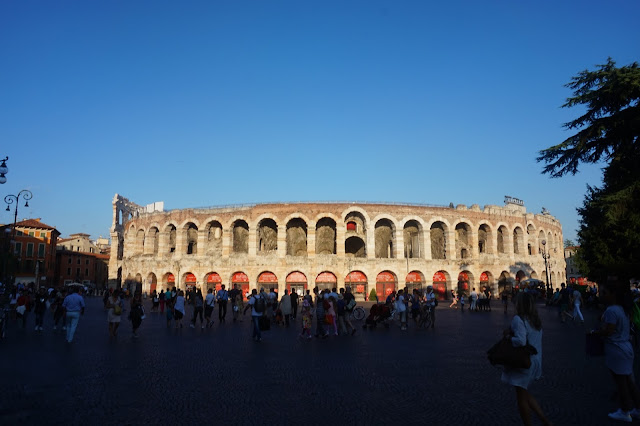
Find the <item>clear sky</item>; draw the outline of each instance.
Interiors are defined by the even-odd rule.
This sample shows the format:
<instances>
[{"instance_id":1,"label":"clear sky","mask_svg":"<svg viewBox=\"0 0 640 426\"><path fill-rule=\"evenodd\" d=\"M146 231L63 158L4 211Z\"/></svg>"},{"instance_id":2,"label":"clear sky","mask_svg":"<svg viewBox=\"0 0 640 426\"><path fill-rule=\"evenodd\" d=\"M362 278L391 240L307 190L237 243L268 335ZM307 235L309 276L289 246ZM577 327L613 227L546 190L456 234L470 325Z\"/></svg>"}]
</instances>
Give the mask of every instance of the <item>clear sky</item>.
<instances>
[{"instance_id":1,"label":"clear sky","mask_svg":"<svg viewBox=\"0 0 640 426\"><path fill-rule=\"evenodd\" d=\"M7 183L0 187L2 196L28 188L34 193L29 208L20 207L19 217L39 217L65 235L77 232L108 236L112 215L111 200L116 192L141 205L162 200L168 209L271 201L381 201L438 204L502 204L504 194L523 199L528 211L539 213L543 205L563 223L565 238L575 238L578 221L576 209L582 202L587 183L598 186L602 178L599 166L583 167L578 175L555 180L541 174L542 165L535 162L537 152L570 136L561 125L581 112L559 108L571 93L564 85L578 72L605 62L610 55L621 66L640 60L640 4L636 1L370 1L0 1L0 158L9 155ZM3 209L0 223L10 223L14 216Z\"/></svg>"}]
</instances>

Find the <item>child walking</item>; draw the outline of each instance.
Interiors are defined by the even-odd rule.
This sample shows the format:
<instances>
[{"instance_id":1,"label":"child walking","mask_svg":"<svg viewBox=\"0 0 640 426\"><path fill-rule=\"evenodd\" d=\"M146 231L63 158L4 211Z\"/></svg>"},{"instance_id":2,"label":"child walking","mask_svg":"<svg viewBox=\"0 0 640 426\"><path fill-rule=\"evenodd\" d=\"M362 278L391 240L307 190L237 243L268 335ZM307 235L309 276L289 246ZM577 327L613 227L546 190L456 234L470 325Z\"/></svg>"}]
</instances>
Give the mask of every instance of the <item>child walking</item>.
<instances>
[{"instance_id":1,"label":"child walking","mask_svg":"<svg viewBox=\"0 0 640 426\"><path fill-rule=\"evenodd\" d=\"M304 299L302 305L301 313L302 317L302 331L299 335L300 338L304 338L311 339L312 316L310 302L306 299Z\"/></svg>"}]
</instances>

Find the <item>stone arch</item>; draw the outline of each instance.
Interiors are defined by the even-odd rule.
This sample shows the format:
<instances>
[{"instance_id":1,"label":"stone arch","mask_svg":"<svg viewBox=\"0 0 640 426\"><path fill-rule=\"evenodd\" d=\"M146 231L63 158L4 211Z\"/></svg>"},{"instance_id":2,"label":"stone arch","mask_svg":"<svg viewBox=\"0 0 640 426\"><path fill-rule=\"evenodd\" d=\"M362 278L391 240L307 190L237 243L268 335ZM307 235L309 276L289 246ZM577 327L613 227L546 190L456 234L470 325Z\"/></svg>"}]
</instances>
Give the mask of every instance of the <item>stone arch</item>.
<instances>
[{"instance_id":1,"label":"stone arch","mask_svg":"<svg viewBox=\"0 0 640 426\"><path fill-rule=\"evenodd\" d=\"M209 289L216 291L220 290L222 285L222 277L216 272L213 271L206 273L203 279L203 283L207 283L202 286L207 288L202 292L208 292Z\"/></svg>"},{"instance_id":2,"label":"stone arch","mask_svg":"<svg viewBox=\"0 0 640 426\"><path fill-rule=\"evenodd\" d=\"M232 230L232 243L233 253L248 253L249 227L247 223L244 219L236 219L232 224L231 228Z\"/></svg>"},{"instance_id":3,"label":"stone arch","mask_svg":"<svg viewBox=\"0 0 640 426\"><path fill-rule=\"evenodd\" d=\"M530 255L534 255L538 245L536 240L537 240L535 224L534 226L532 223L528 223L527 226L527 254Z\"/></svg>"},{"instance_id":4,"label":"stone arch","mask_svg":"<svg viewBox=\"0 0 640 426\"><path fill-rule=\"evenodd\" d=\"M367 275L363 272L359 270L350 271L345 278L345 287L350 287L352 292L358 301L362 301L367 300L368 296L368 280Z\"/></svg>"},{"instance_id":5,"label":"stone arch","mask_svg":"<svg viewBox=\"0 0 640 426\"><path fill-rule=\"evenodd\" d=\"M356 236L350 236L345 241L345 257L367 258L366 248L366 244L364 240L360 237Z\"/></svg>"},{"instance_id":6,"label":"stone arch","mask_svg":"<svg viewBox=\"0 0 640 426\"><path fill-rule=\"evenodd\" d=\"M332 217L320 217L316 223L316 254L320 255L327 254L336 254L337 242L336 238L337 234L337 223Z\"/></svg>"},{"instance_id":7,"label":"stone arch","mask_svg":"<svg viewBox=\"0 0 640 426\"><path fill-rule=\"evenodd\" d=\"M366 241L367 225L370 219L361 212L357 210L352 210L346 214L343 220L344 225L346 229L346 234L347 238L353 235L359 236Z\"/></svg>"},{"instance_id":8,"label":"stone arch","mask_svg":"<svg viewBox=\"0 0 640 426\"><path fill-rule=\"evenodd\" d=\"M506 290L511 293L512 288L512 284L513 280L510 275L507 271L502 271L499 277L498 282L498 294L502 294L502 292Z\"/></svg>"},{"instance_id":9,"label":"stone arch","mask_svg":"<svg viewBox=\"0 0 640 426\"><path fill-rule=\"evenodd\" d=\"M521 226L518 225L514 227L513 234L513 253L517 255L521 255L525 254L524 241L524 232Z\"/></svg>"},{"instance_id":10,"label":"stone arch","mask_svg":"<svg viewBox=\"0 0 640 426\"><path fill-rule=\"evenodd\" d=\"M486 270L488 271L483 271L480 275L479 281L480 287L480 291L484 291L483 290L484 287L492 293L494 293L494 287L495 287L493 275L490 271Z\"/></svg>"},{"instance_id":11,"label":"stone arch","mask_svg":"<svg viewBox=\"0 0 640 426\"><path fill-rule=\"evenodd\" d=\"M493 232L491 226L486 222L480 224L478 228L478 254L493 254Z\"/></svg>"},{"instance_id":12,"label":"stone arch","mask_svg":"<svg viewBox=\"0 0 640 426\"><path fill-rule=\"evenodd\" d=\"M136 233L135 240L135 248L134 253L137 254L142 254L144 250L145 238L145 232L143 229L139 229Z\"/></svg>"},{"instance_id":13,"label":"stone arch","mask_svg":"<svg viewBox=\"0 0 640 426\"><path fill-rule=\"evenodd\" d=\"M471 257L471 225L467 221L461 220L455 226L455 235L456 255L461 259L466 259Z\"/></svg>"},{"instance_id":14,"label":"stone arch","mask_svg":"<svg viewBox=\"0 0 640 426\"><path fill-rule=\"evenodd\" d=\"M286 277L285 281L286 285L286 289L291 293L294 289L298 295L305 295L308 287L308 280L307 276L302 272L297 270L289 273Z\"/></svg>"},{"instance_id":15,"label":"stone arch","mask_svg":"<svg viewBox=\"0 0 640 426\"><path fill-rule=\"evenodd\" d=\"M543 246L542 241L546 241L545 232L545 231L541 229L538 233L538 237L537 241L538 245L538 252L539 254L543 252L544 247Z\"/></svg>"},{"instance_id":16,"label":"stone arch","mask_svg":"<svg viewBox=\"0 0 640 426\"><path fill-rule=\"evenodd\" d=\"M262 254L277 251L278 243L278 226L275 220L270 217L265 217L258 222L257 227L257 253Z\"/></svg>"},{"instance_id":17,"label":"stone arch","mask_svg":"<svg viewBox=\"0 0 640 426\"><path fill-rule=\"evenodd\" d=\"M204 229L206 242L206 252L209 254L216 254L220 255L222 251L222 246L223 228L221 223L218 219L210 218L205 221L206 224Z\"/></svg>"},{"instance_id":18,"label":"stone arch","mask_svg":"<svg viewBox=\"0 0 640 426\"><path fill-rule=\"evenodd\" d=\"M552 232L550 231L548 231L547 237L548 237L546 241L547 243L547 251L548 253L552 253L554 248L555 248Z\"/></svg>"},{"instance_id":19,"label":"stone arch","mask_svg":"<svg viewBox=\"0 0 640 426\"><path fill-rule=\"evenodd\" d=\"M231 275L229 280L231 289L235 286L239 287L242 291L244 297L246 301L246 294L250 292L250 280L247 274L241 271L237 271L232 274Z\"/></svg>"},{"instance_id":20,"label":"stone arch","mask_svg":"<svg viewBox=\"0 0 640 426\"><path fill-rule=\"evenodd\" d=\"M448 228L447 224L441 221L434 221L430 226L431 252L432 259L447 259L447 236Z\"/></svg>"},{"instance_id":21,"label":"stone arch","mask_svg":"<svg viewBox=\"0 0 640 426\"><path fill-rule=\"evenodd\" d=\"M184 283L184 288L186 289L190 288L194 288L198 285L198 281L196 275L193 273L189 271L182 274L182 278L181 282Z\"/></svg>"},{"instance_id":22,"label":"stone arch","mask_svg":"<svg viewBox=\"0 0 640 426\"><path fill-rule=\"evenodd\" d=\"M403 229L404 253L404 258L423 258L423 248L422 248L424 236L424 230L422 221L419 221L415 219L409 219L404 222Z\"/></svg>"},{"instance_id":23,"label":"stone arch","mask_svg":"<svg viewBox=\"0 0 640 426\"><path fill-rule=\"evenodd\" d=\"M395 258L395 232L396 228L394 222L386 218L381 218L375 222L374 232L375 242L375 258Z\"/></svg>"},{"instance_id":24,"label":"stone arch","mask_svg":"<svg viewBox=\"0 0 640 426\"><path fill-rule=\"evenodd\" d=\"M468 270L464 270L458 273L458 293L463 293L468 295L475 288L475 282L473 274Z\"/></svg>"},{"instance_id":25,"label":"stone arch","mask_svg":"<svg viewBox=\"0 0 640 426\"><path fill-rule=\"evenodd\" d=\"M515 277L515 280L518 285L523 281L526 279L526 275L524 271L520 270L518 270Z\"/></svg>"},{"instance_id":26,"label":"stone arch","mask_svg":"<svg viewBox=\"0 0 640 426\"><path fill-rule=\"evenodd\" d=\"M337 277L333 272L329 271L323 271L316 276L315 281L315 285L319 291L326 289L332 290L333 288L337 288Z\"/></svg>"},{"instance_id":27,"label":"stone arch","mask_svg":"<svg viewBox=\"0 0 640 426\"><path fill-rule=\"evenodd\" d=\"M364 223L365 227L364 231L366 231L366 224L372 222L366 210L356 206L352 206L342 212L342 222L346 224L349 217L353 215L360 217L362 222Z\"/></svg>"},{"instance_id":28,"label":"stone arch","mask_svg":"<svg viewBox=\"0 0 640 426\"><path fill-rule=\"evenodd\" d=\"M532 270L530 274L530 278L533 279L538 279L538 275L537 275L536 271L534 271Z\"/></svg>"},{"instance_id":29,"label":"stone arch","mask_svg":"<svg viewBox=\"0 0 640 426\"><path fill-rule=\"evenodd\" d=\"M174 223L170 223L166 225L165 230L167 241L168 252L173 253L176 251L177 237L177 228Z\"/></svg>"},{"instance_id":30,"label":"stone arch","mask_svg":"<svg viewBox=\"0 0 640 426\"><path fill-rule=\"evenodd\" d=\"M379 300L385 300L392 292L396 292L398 288L398 280L397 275L393 272L389 270L386 270L379 273L376 277L376 292Z\"/></svg>"},{"instance_id":31,"label":"stone arch","mask_svg":"<svg viewBox=\"0 0 640 426\"><path fill-rule=\"evenodd\" d=\"M406 275L405 280L405 285L409 293L411 295L415 289L420 293L424 292L424 287L426 282L424 274L420 271L416 270L413 270Z\"/></svg>"},{"instance_id":32,"label":"stone arch","mask_svg":"<svg viewBox=\"0 0 640 426\"><path fill-rule=\"evenodd\" d=\"M506 226L501 224L498 228L497 233L497 253L500 254L504 254L508 251L506 251L507 239L507 233L508 231Z\"/></svg>"},{"instance_id":33,"label":"stone arch","mask_svg":"<svg viewBox=\"0 0 640 426\"><path fill-rule=\"evenodd\" d=\"M290 256L307 256L307 222L300 217L292 217L286 224L286 254Z\"/></svg>"},{"instance_id":34,"label":"stone arch","mask_svg":"<svg viewBox=\"0 0 640 426\"><path fill-rule=\"evenodd\" d=\"M145 286L143 286L143 291L148 293L152 295L153 291L157 291L157 278L155 274L156 273L150 272L147 276L146 283L145 281Z\"/></svg>"},{"instance_id":35,"label":"stone arch","mask_svg":"<svg viewBox=\"0 0 640 426\"><path fill-rule=\"evenodd\" d=\"M162 285L165 287L170 289L176 286L176 281L175 276L172 272L167 272L163 274L162 279Z\"/></svg>"},{"instance_id":36,"label":"stone arch","mask_svg":"<svg viewBox=\"0 0 640 426\"><path fill-rule=\"evenodd\" d=\"M183 228L186 234L186 254L198 254L198 227L192 222L187 222Z\"/></svg>"},{"instance_id":37,"label":"stone arch","mask_svg":"<svg viewBox=\"0 0 640 426\"><path fill-rule=\"evenodd\" d=\"M448 297L447 291L448 292L451 286L451 277L449 273L445 270L440 270L433 274L432 280L432 284L434 292L439 300L446 300Z\"/></svg>"},{"instance_id":38,"label":"stone arch","mask_svg":"<svg viewBox=\"0 0 640 426\"><path fill-rule=\"evenodd\" d=\"M150 227L144 242L144 252L157 255L159 250L159 236L160 234L158 226L154 224Z\"/></svg>"},{"instance_id":39,"label":"stone arch","mask_svg":"<svg viewBox=\"0 0 640 426\"><path fill-rule=\"evenodd\" d=\"M278 279L275 273L267 270L262 272L258 274L257 281L257 286L266 290L264 291L270 292L272 288L274 291L278 291L279 284Z\"/></svg>"}]
</instances>

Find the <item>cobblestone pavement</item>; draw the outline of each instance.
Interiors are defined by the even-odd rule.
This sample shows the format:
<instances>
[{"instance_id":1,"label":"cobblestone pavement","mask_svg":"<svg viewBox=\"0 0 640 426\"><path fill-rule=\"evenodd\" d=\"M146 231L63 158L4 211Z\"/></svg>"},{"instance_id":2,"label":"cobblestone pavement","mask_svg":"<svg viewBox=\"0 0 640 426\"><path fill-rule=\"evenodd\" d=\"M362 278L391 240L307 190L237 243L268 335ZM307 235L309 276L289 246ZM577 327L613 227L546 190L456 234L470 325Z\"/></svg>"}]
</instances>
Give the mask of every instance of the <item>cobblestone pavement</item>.
<instances>
[{"instance_id":1,"label":"cobblestone pavement","mask_svg":"<svg viewBox=\"0 0 640 426\"><path fill-rule=\"evenodd\" d=\"M263 343L252 342L250 316L235 324L230 321L222 326L217 323L210 329L190 329L187 321L181 330L168 329L162 315L148 312L137 339L132 339L130 322L123 320L117 341L110 341L101 299L88 298L86 314L81 318L74 342L67 346L61 331L53 332L51 314L47 313L44 333L33 332L33 313L26 331L11 324L6 341L0 342L2 369L0 376L0 424L187 424L197 422L247 424L419 424L510 425L519 423L514 390L500 381L500 370L487 362L486 351L501 335L514 313L505 316L496 302L493 312L461 312L441 304L438 310L435 330L419 330L412 326L404 333L396 326L365 331L360 328L354 337L342 336L310 341L297 340L298 327L277 328L263 334ZM613 385L601 359L584 357L584 325L559 323L556 308L539 307L544 326L543 377L530 388L554 424L608 425L607 413L615 408ZM588 327L596 323L596 310L585 311Z\"/></svg>"}]
</instances>

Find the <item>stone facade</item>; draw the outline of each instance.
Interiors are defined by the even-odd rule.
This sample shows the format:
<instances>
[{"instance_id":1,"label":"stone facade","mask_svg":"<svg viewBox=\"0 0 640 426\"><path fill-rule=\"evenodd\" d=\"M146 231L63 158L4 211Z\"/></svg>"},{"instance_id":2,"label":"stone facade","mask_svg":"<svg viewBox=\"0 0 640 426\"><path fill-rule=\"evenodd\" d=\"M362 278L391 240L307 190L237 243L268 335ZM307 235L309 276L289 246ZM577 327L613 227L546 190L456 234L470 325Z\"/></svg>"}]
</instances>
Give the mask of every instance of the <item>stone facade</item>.
<instances>
[{"instance_id":1,"label":"stone facade","mask_svg":"<svg viewBox=\"0 0 640 426\"><path fill-rule=\"evenodd\" d=\"M527 213L521 200L507 199L504 206L441 206L358 203L297 203L263 204L163 211L140 206L116 194L113 200L112 249L109 267L110 286L119 286L127 279L140 282L144 291L170 287L184 288L188 285L207 287L237 283L247 289L275 286L281 293L285 288L339 287L351 284L362 299L373 288L383 293L406 286L422 288L433 283L443 297L452 290L488 286L497 292L501 286L529 278L545 279L544 261L539 252L544 239L551 254L550 279L555 288L565 281L565 264L562 247L562 226L552 215Z\"/></svg>"}]
</instances>

